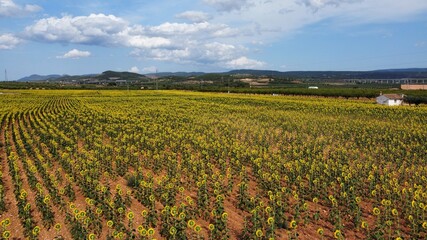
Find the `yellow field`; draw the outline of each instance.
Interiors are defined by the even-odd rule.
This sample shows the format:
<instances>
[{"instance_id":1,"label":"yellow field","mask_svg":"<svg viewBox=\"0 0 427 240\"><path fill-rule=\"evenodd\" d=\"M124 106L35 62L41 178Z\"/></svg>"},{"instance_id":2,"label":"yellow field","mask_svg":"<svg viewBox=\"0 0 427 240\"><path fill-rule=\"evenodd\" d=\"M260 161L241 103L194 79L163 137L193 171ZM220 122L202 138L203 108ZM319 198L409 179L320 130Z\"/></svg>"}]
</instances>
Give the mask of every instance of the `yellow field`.
<instances>
[{"instance_id":1,"label":"yellow field","mask_svg":"<svg viewBox=\"0 0 427 240\"><path fill-rule=\"evenodd\" d=\"M0 159L1 163L0 200L0 235L5 238L58 239L339 239L426 239L427 233L427 107L386 107L377 105L372 101L355 101L330 98L267 96L201 93L178 91L34 91L4 91L0 96Z\"/></svg>"}]
</instances>

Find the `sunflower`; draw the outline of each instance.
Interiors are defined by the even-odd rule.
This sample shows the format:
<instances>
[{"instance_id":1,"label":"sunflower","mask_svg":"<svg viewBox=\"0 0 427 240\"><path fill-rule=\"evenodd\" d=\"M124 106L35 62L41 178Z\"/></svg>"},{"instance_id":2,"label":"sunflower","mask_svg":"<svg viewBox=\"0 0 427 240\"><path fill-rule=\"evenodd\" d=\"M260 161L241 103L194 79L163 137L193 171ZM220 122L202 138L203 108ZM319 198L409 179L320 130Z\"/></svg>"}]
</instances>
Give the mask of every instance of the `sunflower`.
<instances>
[{"instance_id":1,"label":"sunflower","mask_svg":"<svg viewBox=\"0 0 427 240\"><path fill-rule=\"evenodd\" d=\"M194 228L194 230L197 234L198 233L201 231L201 226L200 225L196 225Z\"/></svg>"},{"instance_id":2,"label":"sunflower","mask_svg":"<svg viewBox=\"0 0 427 240\"><path fill-rule=\"evenodd\" d=\"M56 231L60 231L61 229L61 224L60 223L56 223L54 226L54 228Z\"/></svg>"},{"instance_id":3,"label":"sunflower","mask_svg":"<svg viewBox=\"0 0 427 240\"><path fill-rule=\"evenodd\" d=\"M127 217L129 220L133 220L134 218L134 213L131 211L127 213Z\"/></svg>"},{"instance_id":4,"label":"sunflower","mask_svg":"<svg viewBox=\"0 0 427 240\"><path fill-rule=\"evenodd\" d=\"M260 229L259 228L256 232L256 236L260 238L263 236L263 231Z\"/></svg>"},{"instance_id":5,"label":"sunflower","mask_svg":"<svg viewBox=\"0 0 427 240\"><path fill-rule=\"evenodd\" d=\"M334 231L334 238L339 239L343 238L342 237L342 234L340 230L338 230L338 229Z\"/></svg>"},{"instance_id":6,"label":"sunflower","mask_svg":"<svg viewBox=\"0 0 427 240\"><path fill-rule=\"evenodd\" d=\"M377 216L380 215L381 212L379 208L375 207L373 209L373 214Z\"/></svg>"},{"instance_id":7,"label":"sunflower","mask_svg":"<svg viewBox=\"0 0 427 240\"><path fill-rule=\"evenodd\" d=\"M270 225L270 226L274 224L274 218L273 217L269 217L267 220L268 225Z\"/></svg>"},{"instance_id":8,"label":"sunflower","mask_svg":"<svg viewBox=\"0 0 427 240\"><path fill-rule=\"evenodd\" d=\"M190 228L193 228L195 225L195 221L194 220L190 220L187 222L187 226Z\"/></svg>"},{"instance_id":9,"label":"sunflower","mask_svg":"<svg viewBox=\"0 0 427 240\"><path fill-rule=\"evenodd\" d=\"M381 205L385 206L386 204L386 199L382 199L381 201Z\"/></svg>"},{"instance_id":10,"label":"sunflower","mask_svg":"<svg viewBox=\"0 0 427 240\"><path fill-rule=\"evenodd\" d=\"M355 200L358 205L361 201L361 198L360 197L356 197Z\"/></svg>"},{"instance_id":11,"label":"sunflower","mask_svg":"<svg viewBox=\"0 0 427 240\"><path fill-rule=\"evenodd\" d=\"M92 233L87 236L87 240L95 240L96 239L96 235Z\"/></svg>"},{"instance_id":12,"label":"sunflower","mask_svg":"<svg viewBox=\"0 0 427 240\"><path fill-rule=\"evenodd\" d=\"M4 231L2 235L3 238L5 239L9 239L11 235L10 231Z\"/></svg>"},{"instance_id":13,"label":"sunflower","mask_svg":"<svg viewBox=\"0 0 427 240\"><path fill-rule=\"evenodd\" d=\"M147 231L147 232L149 236L153 236L155 234L155 230L153 228L149 228Z\"/></svg>"},{"instance_id":14,"label":"sunflower","mask_svg":"<svg viewBox=\"0 0 427 240\"><path fill-rule=\"evenodd\" d=\"M175 227L171 227L169 230L169 232L173 237L175 235L177 231Z\"/></svg>"},{"instance_id":15,"label":"sunflower","mask_svg":"<svg viewBox=\"0 0 427 240\"><path fill-rule=\"evenodd\" d=\"M398 210L394 208L393 207L392 211L391 211L393 216L397 216L398 214Z\"/></svg>"},{"instance_id":16,"label":"sunflower","mask_svg":"<svg viewBox=\"0 0 427 240\"><path fill-rule=\"evenodd\" d=\"M24 208L24 210L28 212L29 211L31 210L31 204L27 203Z\"/></svg>"},{"instance_id":17,"label":"sunflower","mask_svg":"<svg viewBox=\"0 0 427 240\"><path fill-rule=\"evenodd\" d=\"M1 224L4 228L10 225L11 222L9 218L7 218L3 220L2 219Z\"/></svg>"},{"instance_id":18,"label":"sunflower","mask_svg":"<svg viewBox=\"0 0 427 240\"><path fill-rule=\"evenodd\" d=\"M147 230L144 228L142 228L139 232L141 236L147 236L148 234Z\"/></svg>"},{"instance_id":19,"label":"sunflower","mask_svg":"<svg viewBox=\"0 0 427 240\"><path fill-rule=\"evenodd\" d=\"M170 211L171 215L175 217L177 214L178 216L178 211L176 207L174 207L176 206L172 207Z\"/></svg>"},{"instance_id":20,"label":"sunflower","mask_svg":"<svg viewBox=\"0 0 427 240\"><path fill-rule=\"evenodd\" d=\"M366 221L362 221L361 223L361 227L364 229L368 228L368 223Z\"/></svg>"},{"instance_id":21,"label":"sunflower","mask_svg":"<svg viewBox=\"0 0 427 240\"><path fill-rule=\"evenodd\" d=\"M39 226L35 226L32 231L33 236L37 236L38 235L40 231L40 227Z\"/></svg>"},{"instance_id":22,"label":"sunflower","mask_svg":"<svg viewBox=\"0 0 427 240\"><path fill-rule=\"evenodd\" d=\"M113 228L112 227L114 224L115 223L111 220L109 220L107 221L107 225L109 228Z\"/></svg>"},{"instance_id":23,"label":"sunflower","mask_svg":"<svg viewBox=\"0 0 427 240\"><path fill-rule=\"evenodd\" d=\"M117 209L118 213L122 214L124 211L125 210L121 207L120 207Z\"/></svg>"},{"instance_id":24,"label":"sunflower","mask_svg":"<svg viewBox=\"0 0 427 240\"><path fill-rule=\"evenodd\" d=\"M289 223L289 227L292 229L296 228L297 226L297 222L294 220L293 220Z\"/></svg>"},{"instance_id":25,"label":"sunflower","mask_svg":"<svg viewBox=\"0 0 427 240\"><path fill-rule=\"evenodd\" d=\"M96 213L97 215L101 215L103 211L101 210L103 209L97 208L96 209Z\"/></svg>"},{"instance_id":26,"label":"sunflower","mask_svg":"<svg viewBox=\"0 0 427 240\"><path fill-rule=\"evenodd\" d=\"M144 217L146 217L148 214L147 210L142 210L141 215Z\"/></svg>"},{"instance_id":27,"label":"sunflower","mask_svg":"<svg viewBox=\"0 0 427 240\"><path fill-rule=\"evenodd\" d=\"M74 203L70 203L69 206L70 209L72 210L76 208L76 207Z\"/></svg>"}]
</instances>

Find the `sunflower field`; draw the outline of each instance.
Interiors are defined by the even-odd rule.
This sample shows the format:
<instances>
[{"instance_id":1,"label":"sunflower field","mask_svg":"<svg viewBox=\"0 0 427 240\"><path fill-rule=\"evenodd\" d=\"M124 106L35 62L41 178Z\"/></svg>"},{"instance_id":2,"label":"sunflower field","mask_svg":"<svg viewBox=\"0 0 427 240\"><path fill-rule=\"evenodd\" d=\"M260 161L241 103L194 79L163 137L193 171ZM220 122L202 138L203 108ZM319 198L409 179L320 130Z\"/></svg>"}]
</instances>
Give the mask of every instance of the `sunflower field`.
<instances>
[{"instance_id":1,"label":"sunflower field","mask_svg":"<svg viewBox=\"0 0 427 240\"><path fill-rule=\"evenodd\" d=\"M427 239L427 106L388 107L377 105L372 101L311 97L273 96L171 91L21 90L0 94L0 237L7 239Z\"/></svg>"}]
</instances>

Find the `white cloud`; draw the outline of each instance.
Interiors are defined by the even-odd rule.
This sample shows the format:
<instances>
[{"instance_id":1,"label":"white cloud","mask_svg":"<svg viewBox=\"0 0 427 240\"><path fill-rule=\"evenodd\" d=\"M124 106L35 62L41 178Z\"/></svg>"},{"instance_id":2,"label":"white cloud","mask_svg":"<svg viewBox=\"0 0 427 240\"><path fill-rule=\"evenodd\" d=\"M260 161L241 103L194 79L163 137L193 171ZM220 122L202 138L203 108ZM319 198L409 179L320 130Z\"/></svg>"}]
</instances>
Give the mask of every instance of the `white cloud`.
<instances>
[{"instance_id":1,"label":"white cloud","mask_svg":"<svg viewBox=\"0 0 427 240\"><path fill-rule=\"evenodd\" d=\"M140 71L138 67L134 66L130 68L129 71L130 72L135 73L139 73Z\"/></svg>"},{"instance_id":2,"label":"white cloud","mask_svg":"<svg viewBox=\"0 0 427 240\"><path fill-rule=\"evenodd\" d=\"M23 41L12 34L0 34L0 50L3 49L12 49L16 47L16 46L22 42Z\"/></svg>"},{"instance_id":3,"label":"white cloud","mask_svg":"<svg viewBox=\"0 0 427 240\"><path fill-rule=\"evenodd\" d=\"M187 11L176 15L175 17L181 19L188 20L194 22L204 22L209 21L212 17L208 14L203 12L197 11Z\"/></svg>"},{"instance_id":4,"label":"white cloud","mask_svg":"<svg viewBox=\"0 0 427 240\"><path fill-rule=\"evenodd\" d=\"M88 51L82 51L75 49L73 49L61 56L56 57L58 58L67 59L77 59L87 57L88 57L92 54Z\"/></svg>"},{"instance_id":5,"label":"white cloud","mask_svg":"<svg viewBox=\"0 0 427 240\"><path fill-rule=\"evenodd\" d=\"M141 48L153 48L166 47L171 45L171 41L168 39L161 37L150 37L138 35L134 36L126 36L127 40L125 44L126 45L130 47Z\"/></svg>"},{"instance_id":6,"label":"white cloud","mask_svg":"<svg viewBox=\"0 0 427 240\"><path fill-rule=\"evenodd\" d=\"M136 57L138 57L156 60L161 61L169 61L183 63L188 63L191 58L192 51L189 48L179 49L154 48L152 49L136 49L130 54Z\"/></svg>"},{"instance_id":7,"label":"white cloud","mask_svg":"<svg viewBox=\"0 0 427 240\"><path fill-rule=\"evenodd\" d=\"M75 17L69 16L65 16L61 18L52 17L39 20L34 24L25 28L25 35L29 38L35 40L49 42L78 43L82 44L105 45L113 45L120 41L120 39L115 38L119 33L128 27L128 23L122 19L113 15L95 14L90 14L92 15Z\"/></svg>"},{"instance_id":8,"label":"white cloud","mask_svg":"<svg viewBox=\"0 0 427 240\"><path fill-rule=\"evenodd\" d=\"M327 24L332 27L344 27L376 23L403 22L418 18L427 11L427 1L423 0L408 0L402 1L380 0L371 1L365 0L291 0L287 1L279 0L247 0L243 10L237 12L223 12L215 16L215 22L227 23L230 28L239 30L235 38L237 42L247 45L251 42L263 42L267 44L287 36L300 33L306 27L327 20ZM221 1L209 0L212 3Z\"/></svg>"},{"instance_id":9,"label":"white cloud","mask_svg":"<svg viewBox=\"0 0 427 240\"><path fill-rule=\"evenodd\" d=\"M384 23L404 22L415 18L420 14L427 11L427 1L421 0L392 1L389 0L378 0L374 1L355 1L351 4L341 5L337 8L330 10L330 14L336 17L338 23L339 22L344 21L344 23L353 24Z\"/></svg>"},{"instance_id":10,"label":"white cloud","mask_svg":"<svg viewBox=\"0 0 427 240\"><path fill-rule=\"evenodd\" d=\"M229 12L233 11L234 10L239 10L248 4L248 0L202 0L206 3L212 6L218 10L218 11Z\"/></svg>"},{"instance_id":11,"label":"white cloud","mask_svg":"<svg viewBox=\"0 0 427 240\"><path fill-rule=\"evenodd\" d=\"M227 61L241 54L241 53L246 51L246 49L242 47L235 46L230 44L225 44L217 42L213 42L215 43L208 43L203 46L202 50L201 57L207 60L207 61L211 61L213 62L218 61L222 62Z\"/></svg>"},{"instance_id":12,"label":"white cloud","mask_svg":"<svg viewBox=\"0 0 427 240\"><path fill-rule=\"evenodd\" d=\"M316 11L321 8L328 6L332 6L337 7L342 4L348 3L352 3L364 1L362 0L299 0L298 2L305 5L306 6L311 8L315 11Z\"/></svg>"},{"instance_id":13,"label":"white cloud","mask_svg":"<svg viewBox=\"0 0 427 240\"><path fill-rule=\"evenodd\" d=\"M187 42L182 49L170 50L165 49L161 51L154 52L156 55L158 60L166 60L178 62L193 63L211 64L218 65L224 65L225 62L230 60L241 54L247 50L240 46L235 46L230 44L226 44L217 42L209 43L205 43L197 41Z\"/></svg>"},{"instance_id":14,"label":"white cloud","mask_svg":"<svg viewBox=\"0 0 427 240\"><path fill-rule=\"evenodd\" d=\"M150 67L144 67L142 70L142 72L147 73L153 73L157 72L157 67L153 66L148 66Z\"/></svg>"},{"instance_id":15,"label":"white cloud","mask_svg":"<svg viewBox=\"0 0 427 240\"><path fill-rule=\"evenodd\" d=\"M261 68L266 63L241 56L249 50L244 47L216 42L211 43L191 42L185 43L183 48L179 49L139 49L132 52L133 56L161 61L168 61L183 64L197 64L208 65L225 68L230 68L234 69L239 68ZM146 69L148 70L143 72L154 72L156 69Z\"/></svg>"},{"instance_id":16,"label":"white cloud","mask_svg":"<svg viewBox=\"0 0 427 240\"><path fill-rule=\"evenodd\" d=\"M167 35L171 36L182 35L192 35L192 37L204 38L207 37L230 37L235 34L237 34L237 30L231 28L225 24L212 24L207 22L193 23L190 24L186 23L171 23L167 22L160 25L151 27L147 29L149 34L155 34L167 36Z\"/></svg>"},{"instance_id":17,"label":"white cloud","mask_svg":"<svg viewBox=\"0 0 427 240\"><path fill-rule=\"evenodd\" d=\"M278 67L282 70L285 70L290 69L288 68L290 67L285 64L281 65Z\"/></svg>"},{"instance_id":18,"label":"white cloud","mask_svg":"<svg viewBox=\"0 0 427 240\"><path fill-rule=\"evenodd\" d=\"M28 4L24 5L19 5L13 2L13 0L0 0L0 17L17 17L24 16L28 14L40 11L43 8L39 7L41 6Z\"/></svg>"},{"instance_id":19,"label":"white cloud","mask_svg":"<svg viewBox=\"0 0 427 240\"><path fill-rule=\"evenodd\" d=\"M24 34L28 39L45 42L72 43L108 46L122 46L140 48L169 48L174 47L174 43L183 41L179 37L192 38L206 38L229 37L237 34L237 30L230 27L224 24L211 24L207 22L193 23L171 23L167 22L157 26L130 25L129 23L122 19L113 15L96 14L92 14L88 16L79 16L75 17L69 16L64 16L60 18L53 17L41 19L32 25L25 28Z\"/></svg>"},{"instance_id":20,"label":"white cloud","mask_svg":"<svg viewBox=\"0 0 427 240\"><path fill-rule=\"evenodd\" d=\"M234 37L239 35L239 30L232 28L225 24L214 24L207 22L185 23L171 23L167 22L156 26L131 25L124 20L113 15L95 14L91 14L88 16L64 16L60 18L52 17L39 20L30 26L26 27L24 34L29 40L34 40L44 42L70 43L78 44L125 47L129 47L134 49L131 54L140 58L151 59L162 61L169 61L181 63L209 64L219 66L225 66L227 62L240 57L248 50L244 47L236 44L225 43L225 40L234 41ZM75 49L59 58L74 58L83 57L79 51Z\"/></svg>"},{"instance_id":21,"label":"white cloud","mask_svg":"<svg viewBox=\"0 0 427 240\"><path fill-rule=\"evenodd\" d=\"M255 60L254 59L250 59L246 57L239 57L241 58L234 59L232 60L227 62L226 64L229 68L236 69L258 69L264 67L266 64L264 62Z\"/></svg>"}]
</instances>

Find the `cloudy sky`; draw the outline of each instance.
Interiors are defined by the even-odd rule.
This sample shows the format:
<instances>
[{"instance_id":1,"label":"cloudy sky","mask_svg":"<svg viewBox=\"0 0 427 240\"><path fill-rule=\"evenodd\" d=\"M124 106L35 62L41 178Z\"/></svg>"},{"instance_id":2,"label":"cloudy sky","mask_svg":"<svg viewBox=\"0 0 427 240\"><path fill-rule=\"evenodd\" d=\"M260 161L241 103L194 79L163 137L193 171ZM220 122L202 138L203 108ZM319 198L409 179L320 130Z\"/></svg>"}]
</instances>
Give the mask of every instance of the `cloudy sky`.
<instances>
[{"instance_id":1,"label":"cloudy sky","mask_svg":"<svg viewBox=\"0 0 427 240\"><path fill-rule=\"evenodd\" d=\"M0 70L7 69L9 79L16 79L32 74L78 74L99 73L106 70L131 71L142 73L172 71L197 71L214 72L245 68L287 71L300 70L366 70L392 68L427 67L427 0L190 0L137 0L63 0L59 1L39 0L0 0ZM0 80L5 79L1 73Z\"/></svg>"}]
</instances>

